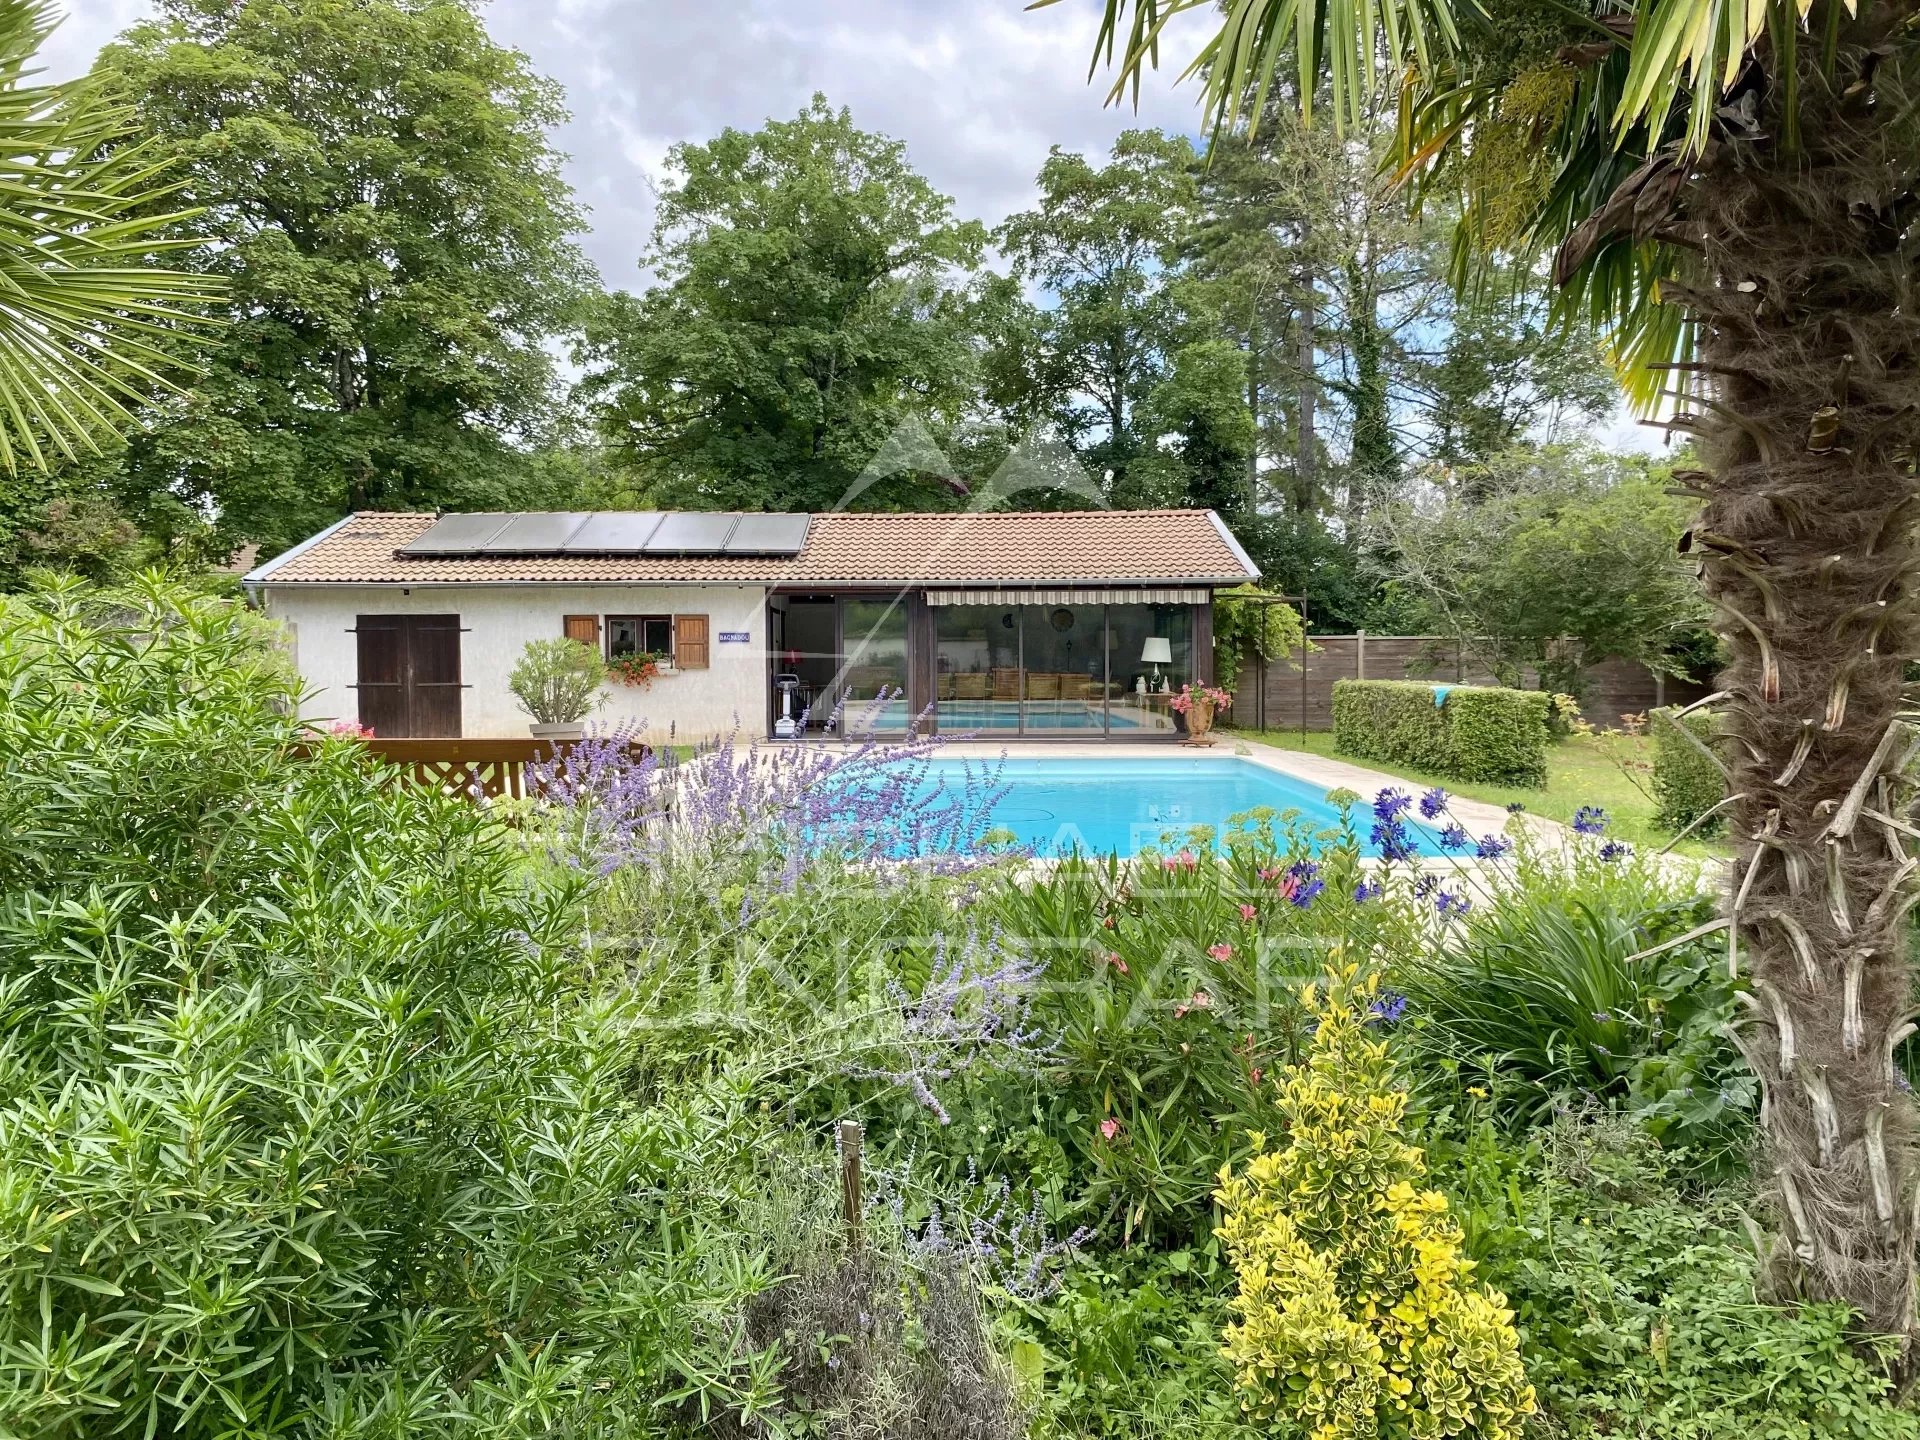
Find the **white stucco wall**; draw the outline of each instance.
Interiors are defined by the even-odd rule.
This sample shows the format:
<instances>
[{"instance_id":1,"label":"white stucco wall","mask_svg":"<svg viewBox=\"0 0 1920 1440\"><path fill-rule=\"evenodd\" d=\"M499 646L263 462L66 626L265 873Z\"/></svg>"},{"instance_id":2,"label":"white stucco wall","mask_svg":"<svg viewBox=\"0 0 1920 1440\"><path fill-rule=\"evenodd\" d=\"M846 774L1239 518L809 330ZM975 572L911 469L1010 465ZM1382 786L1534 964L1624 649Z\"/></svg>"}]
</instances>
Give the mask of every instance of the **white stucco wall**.
<instances>
[{"instance_id":1,"label":"white stucco wall","mask_svg":"<svg viewBox=\"0 0 1920 1440\"><path fill-rule=\"evenodd\" d=\"M668 587L531 585L382 587L376 586L263 587L266 613L289 624L298 667L312 693L303 701L302 716L322 721L357 718L355 617L360 614L460 614L464 738L525 738L529 721L507 689L507 678L527 641L560 637L565 615L707 614L711 665L705 670L677 670L641 687L608 684L603 705L588 721L600 729L631 722L646 740L697 740L739 729L747 738L765 735L769 714L765 591L763 587L681 586ZM750 643L722 642L722 632L747 633Z\"/></svg>"}]
</instances>

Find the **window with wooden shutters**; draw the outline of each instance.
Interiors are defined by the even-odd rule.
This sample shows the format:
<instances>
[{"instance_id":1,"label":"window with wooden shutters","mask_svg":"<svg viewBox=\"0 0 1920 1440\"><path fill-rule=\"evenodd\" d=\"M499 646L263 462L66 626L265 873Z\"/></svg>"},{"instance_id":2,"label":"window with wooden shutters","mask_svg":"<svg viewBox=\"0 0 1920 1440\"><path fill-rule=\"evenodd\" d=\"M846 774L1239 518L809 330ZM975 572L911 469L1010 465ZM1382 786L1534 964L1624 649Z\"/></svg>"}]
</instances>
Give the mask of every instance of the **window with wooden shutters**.
<instances>
[{"instance_id":1,"label":"window with wooden shutters","mask_svg":"<svg viewBox=\"0 0 1920 1440\"><path fill-rule=\"evenodd\" d=\"M697 669L709 667L709 624L707 615L681 614L674 617L674 662L677 669Z\"/></svg>"},{"instance_id":2,"label":"window with wooden shutters","mask_svg":"<svg viewBox=\"0 0 1920 1440\"><path fill-rule=\"evenodd\" d=\"M600 624L597 615L568 615L563 617L563 632L565 637L598 650L600 639Z\"/></svg>"}]
</instances>

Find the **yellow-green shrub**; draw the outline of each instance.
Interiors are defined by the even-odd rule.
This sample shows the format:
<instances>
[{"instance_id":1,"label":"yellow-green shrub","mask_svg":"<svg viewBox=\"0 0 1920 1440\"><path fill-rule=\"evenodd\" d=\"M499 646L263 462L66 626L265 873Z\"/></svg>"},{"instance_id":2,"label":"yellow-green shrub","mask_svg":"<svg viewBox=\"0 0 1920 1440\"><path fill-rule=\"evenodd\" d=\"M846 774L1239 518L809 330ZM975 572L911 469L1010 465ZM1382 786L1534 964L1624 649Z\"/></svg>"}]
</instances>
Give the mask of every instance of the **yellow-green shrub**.
<instances>
[{"instance_id":1,"label":"yellow-green shrub","mask_svg":"<svg viewBox=\"0 0 1920 1440\"><path fill-rule=\"evenodd\" d=\"M1419 1187L1426 1175L1424 1153L1403 1139L1406 1094L1394 1084L1386 1042L1367 1028L1379 983L1347 968L1330 970L1325 985L1309 985L1302 999L1316 1023L1309 1055L1280 1075L1278 1106L1288 1125L1287 1144L1272 1151L1256 1136L1258 1154L1238 1177L1223 1169L1218 1197L1225 1211L1220 1230L1239 1282L1223 1351L1234 1364L1244 1406L1254 1418L1291 1420L1315 1440L1418 1440L1450 1436L1516 1440L1535 1404L1504 1295L1476 1283L1444 1195Z\"/></svg>"}]
</instances>

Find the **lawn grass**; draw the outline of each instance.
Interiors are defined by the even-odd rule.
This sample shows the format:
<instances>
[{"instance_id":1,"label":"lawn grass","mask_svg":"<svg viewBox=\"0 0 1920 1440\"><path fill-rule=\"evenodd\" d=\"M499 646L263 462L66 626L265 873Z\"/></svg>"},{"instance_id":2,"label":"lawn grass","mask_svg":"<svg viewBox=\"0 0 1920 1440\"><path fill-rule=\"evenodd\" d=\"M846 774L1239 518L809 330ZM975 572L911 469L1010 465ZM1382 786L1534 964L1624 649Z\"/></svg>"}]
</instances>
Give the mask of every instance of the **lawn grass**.
<instances>
[{"instance_id":1,"label":"lawn grass","mask_svg":"<svg viewBox=\"0 0 1920 1440\"><path fill-rule=\"evenodd\" d=\"M1462 797L1503 806L1519 802L1531 813L1566 823L1582 805L1598 805L1609 815L1608 834L1642 846L1664 847L1673 837L1656 822L1653 797L1641 789L1651 771L1652 747L1647 737L1617 734L1574 736L1548 748L1548 786L1536 789L1461 781L1405 766L1336 752L1331 732L1270 731L1223 731L1274 746L1342 760L1391 774L1423 787L1440 786ZM1702 843L1690 837L1675 847L1675 853L1702 858L1720 857L1729 853L1722 839ZM1636 767L1640 784L1623 769L1623 765Z\"/></svg>"}]
</instances>

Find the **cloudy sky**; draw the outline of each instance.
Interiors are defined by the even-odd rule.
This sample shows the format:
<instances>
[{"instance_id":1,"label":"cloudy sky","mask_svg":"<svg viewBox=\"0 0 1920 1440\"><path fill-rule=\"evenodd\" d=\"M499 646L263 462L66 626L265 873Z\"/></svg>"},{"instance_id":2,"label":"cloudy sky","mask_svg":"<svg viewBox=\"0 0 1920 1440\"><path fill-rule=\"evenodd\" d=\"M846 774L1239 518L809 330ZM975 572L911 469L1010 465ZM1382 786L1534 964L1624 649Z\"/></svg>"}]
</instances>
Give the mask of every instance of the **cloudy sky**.
<instances>
[{"instance_id":1,"label":"cloudy sky","mask_svg":"<svg viewBox=\"0 0 1920 1440\"><path fill-rule=\"evenodd\" d=\"M857 123L904 140L916 167L956 201L960 215L994 222L1031 202L1035 173L1053 143L1075 150L1103 151L1120 129L1139 123L1192 133L1196 129L1195 86L1175 84L1204 21L1177 30L1159 71L1143 87L1139 110L1105 105L1106 82L1086 82L1100 0L1072 0L1029 14L1022 0L492 0L484 13L493 36L526 52L537 69L564 85L574 118L558 138L593 229L581 241L609 286L633 286L642 280L636 262L651 230L651 188L669 145L796 113L816 90L852 110ZM67 0L68 18L51 42L52 78L82 74L103 42L152 10L148 0ZM1622 415L1595 437L1620 448L1654 448L1655 435Z\"/></svg>"},{"instance_id":2,"label":"cloudy sky","mask_svg":"<svg viewBox=\"0 0 1920 1440\"><path fill-rule=\"evenodd\" d=\"M1173 86L1185 53L1143 92L1140 113L1104 105L1105 84L1087 84L1087 64L1098 13L1097 0L1068 0L1047 11L1026 13L1023 0L492 0L484 13L493 36L526 52L537 69L564 85L575 118L559 138L576 191L591 209L592 233L582 241L610 285L636 283L635 260L651 228L650 181L671 144L796 113L816 90L851 109L857 122L905 141L914 164L957 202L961 215L993 222L1030 201L1034 174L1054 142L1072 149L1104 149L1119 130L1137 122L1190 131L1195 128L1194 88ZM102 43L152 9L146 0L66 0L69 17L51 44L55 79L83 72Z\"/></svg>"}]
</instances>

